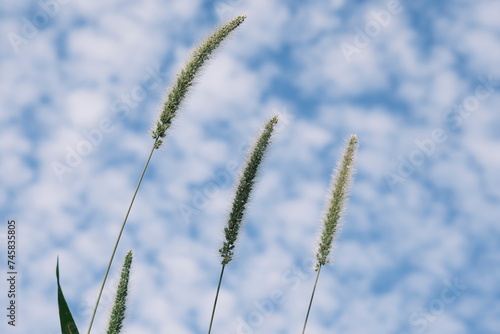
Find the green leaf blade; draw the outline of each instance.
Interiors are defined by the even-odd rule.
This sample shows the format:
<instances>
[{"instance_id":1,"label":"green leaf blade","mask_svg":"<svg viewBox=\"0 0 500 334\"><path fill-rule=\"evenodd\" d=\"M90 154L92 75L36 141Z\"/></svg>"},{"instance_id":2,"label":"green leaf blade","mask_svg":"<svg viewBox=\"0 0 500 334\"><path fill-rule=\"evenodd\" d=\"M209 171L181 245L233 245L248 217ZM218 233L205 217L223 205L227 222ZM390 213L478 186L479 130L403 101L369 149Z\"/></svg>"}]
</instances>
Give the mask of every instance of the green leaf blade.
<instances>
[{"instance_id":1,"label":"green leaf blade","mask_svg":"<svg viewBox=\"0 0 500 334\"><path fill-rule=\"evenodd\" d=\"M68 305L66 301L60 285L59 270L59 259L57 259L56 272L58 292L58 304L61 327L62 334L79 334L77 327Z\"/></svg>"}]
</instances>

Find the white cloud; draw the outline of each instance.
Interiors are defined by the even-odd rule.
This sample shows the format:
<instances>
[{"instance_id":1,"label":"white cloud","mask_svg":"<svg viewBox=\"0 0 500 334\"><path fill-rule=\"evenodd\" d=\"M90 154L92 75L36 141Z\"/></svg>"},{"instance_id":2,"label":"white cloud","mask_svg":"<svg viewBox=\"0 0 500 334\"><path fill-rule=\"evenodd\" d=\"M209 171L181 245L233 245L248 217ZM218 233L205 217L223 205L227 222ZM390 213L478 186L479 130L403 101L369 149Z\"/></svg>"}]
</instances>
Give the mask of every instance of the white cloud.
<instances>
[{"instance_id":1,"label":"white cloud","mask_svg":"<svg viewBox=\"0 0 500 334\"><path fill-rule=\"evenodd\" d=\"M342 41L353 42L355 26L364 27L372 9L385 9L385 2L347 8L343 1L285 4L274 1L235 1L231 14L247 13L248 18L205 70L180 112L162 150L155 152L130 217L113 271L117 273L125 250L135 249L134 288L129 331L191 333L207 326L219 271L218 245L235 186L233 177L187 225L177 207L181 203L192 203L195 191L204 189L229 160L241 165L245 152L241 148L272 112L286 108L294 117L278 132L262 170L244 227L236 261L228 268L216 321L219 330L234 330L239 318L246 319L255 309L254 302L266 299L274 288L286 291L286 302L254 331L284 331L301 326L313 280L313 272L307 267L296 291L281 276L314 251L330 174L348 134L357 134L360 142L352 199L334 251L334 265L323 272L309 330L316 333L329 333L333 330L389 332L410 326L408 316L428 304L442 287L441 281L464 271L467 284L477 287L474 293L468 292L429 326L429 332L478 332L477 328L497 328L494 313L483 312L485 305L497 302L492 295L497 278L491 271L498 258L472 255L484 248L491 254L498 253L493 240L498 227L494 220L498 199L497 94L483 102L457 132L447 131L449 137L396 189L389 191L383 174L397 167L399 156L407 157L436 127L444 127L442 116L448 107L473 93L478 76L496 72L497 42L494 2L480 2L461 7L450 3L450 16L443 15L427 27L435 38L424 47L425 34L412 24L411 15L423 15L418 8L407 8L348 64L338 47ZM21 293L32 301L20 314L31 314L34 322L24 322L22 331L58 331L56 304L49 302L55 292L54 265L57 253L64 261L64 288L82 326L89 320L84 308L96 297L101 274L152 141L148 129L156 115L155 100L167 87L156 87L122 120L115 120L115 127L60 184L50 164L55 160L65 162L67 146L75 148L84 138L80 129L94 129L104 117L113 117L111 102L141 84L148 65L168 68L171 82L195 39L206 34L212 4L175 1L167 5L151 1L135 4L72 2L17 55L6 55L2 61L0 169L10 192L1 196L4 212L15 212L22 225L23 280ZM16 25L22 12L12 11L9 23L2 23L2 32ZM102 308L96 329L104 325L106 307ZM479 315L466 323L459 319L463 314Z\"/></svg>"},{"instance_id":2,"label":"white cloud","mask_svg":"<svg viewBox=\"0 0 500 334\"><path fill-rule=\"evenodd\" d=\"M72 123L76 126L83 128L87 128L92 127L102 119L107 108L107 99L101 94L87 90L80 89L72 92L67 96L66 111Z\"/></svg>"}]
</instances>

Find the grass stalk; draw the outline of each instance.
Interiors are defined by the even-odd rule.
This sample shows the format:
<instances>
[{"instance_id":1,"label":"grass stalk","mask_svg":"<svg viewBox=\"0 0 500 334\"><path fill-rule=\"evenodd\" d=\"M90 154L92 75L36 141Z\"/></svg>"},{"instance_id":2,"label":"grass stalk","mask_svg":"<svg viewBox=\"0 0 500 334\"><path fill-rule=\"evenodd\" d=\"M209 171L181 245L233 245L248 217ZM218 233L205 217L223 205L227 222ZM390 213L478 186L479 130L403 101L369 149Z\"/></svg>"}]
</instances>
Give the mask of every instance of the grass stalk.
<instances>
[{"instance_id":1,"label":"grass stalk","mask_svg":"<svg viewBox=\"0 0 500 334\"><path fill-rule=\"evenodd\" d=\"M357 138L353 134L350 138L342 158L339 162L332 176L330 196L328 209L323 224L323 228L316 257L318 262L315 267L317 274L303 328L302 334L304 334L306 329L307 323L311 308L321 268L328 263L334 238L347 203L349 188L353 178L354 170L353 166L354 162L357 142Z\"/></svg>"},{"instance_id":2,"label":"grass stalk","mask_svg":"<svg viewBox=\"0 0 500 334\"><path fill-rule=\"evenodd\" d=\"M144 176L147 169L156 146L157 140L155 141L149 155L141 174L137 185L134 192L130 203L117 238L110 258L98 296L92 315L91 319L87 333L90 334L95 317L105 285L113 261L126 224L132 207L141 184Z\"/></svg>"},{"instance_id":3,"label":"grass stalk","mask_svg":"<svg viewBox=\"0 0 500 334\"><path fill-rule=\"evenodd\" d=\"M302 334L304 334L307 324L309 316L313 301L319 276L321 270L321 266L320 266L317 271L317 273L314 285L311 296L307 312L302 332Z\"/></svg>"},{"instance_id":4,"label":"grass stalk","mask_svg":"<svg viewBox=\"0 0 500 334\"><path fill-rule=\"evenodd\" d=\"M211 316L209 328L208 333L209 334L211 333L212 326L216 308L217 303L221 285L224 272L225 268L225 265L222 265L221 272L219 280L215 298Z\"/></svg>"},{"instance_id":5,"label":"grass stalk","mask_svg":"<svg viewBox=\"0 0 500 334\"><path fill-rule=\"evenodd\" d=\"M224 228L225 238L223 246L218 250L222 258L221 262L222 268L215 299L210 323L208 333L210 334L212 329L213 319L215 312L220 288L223 276L225 266L233 259L234 254L234 250L241 225L248 202L255 183L255 180L271 139L274 128L278 121L278 116L273 116L265 126L253 148L250 152L247 161L246 166L241 175L237 190L233 202L232 209L229 215L227 226Z\"/></svg>"},{"instance_id":6,"label":"grass stalk","mask_svg":"<svg viewBox=\"0 0 500 334\"><path fill-rule=\"evenodd\" d=\"M131 209L143 178L155 149L160 148L167 131L189 89L194 83L195 78L203 66L210 58L214 50L218 48L225 38L245 20L246 16L239 16L218 30L201 45L193 54L190 60L178 75L176 83L170 91L166 100L155 129L152 134L154 141L153 146L147 160L134 193L123 222L110 258L98 296L92 315L87 334L90 334L108 275L117 249Z\"/></svg>"}]
</instances>

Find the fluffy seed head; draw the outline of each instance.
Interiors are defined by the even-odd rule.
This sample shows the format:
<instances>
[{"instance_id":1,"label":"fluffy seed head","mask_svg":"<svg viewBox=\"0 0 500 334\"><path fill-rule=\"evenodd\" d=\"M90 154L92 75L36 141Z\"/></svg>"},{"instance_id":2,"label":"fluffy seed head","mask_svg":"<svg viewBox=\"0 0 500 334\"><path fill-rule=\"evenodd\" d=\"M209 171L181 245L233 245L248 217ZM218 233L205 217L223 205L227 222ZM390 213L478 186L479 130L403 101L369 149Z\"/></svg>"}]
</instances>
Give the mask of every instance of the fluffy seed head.
<instances>
[{"instance_id":1,"label":"fluffy seed head","mask_svg":"<svg viewBox=\"0 0 500 334\"><path fill-rule=\"evenodd\" d=\"M156 142L155 148L159 148L162 143L161 138L165 137L167 129L171 126L172 121L175 115L187 93L189 88L193 85L196 76L202 67L210 58L214 50L221 45L224 39L244 21L247 16L239 16L218 30L201 45L193 54L190 60L177 76L177 80L175 84L169 92L158 121L156 123L156 128L153 132L152 135Z\"/></svg>"},{"instance_id":2,"label":"fluffy seed head","mask_svg":"<svg viewBox=\"0 0 500 334\"><path fill-rule=\"evenodd\" d=\"M346 207L349 187L351 183L354 172L354 164L357 141L356 135L352 135L348 143L342 160L338 164L334 172L332 177L329 206L323 224L323 228L317 254L317 258L318 262L316 266L316 271L320 266L328 263L333 240L338 228L339 222Z\"/></svg>"},{"instance_id":3,"label":"fluffy seed head","mask_svg":"<svg viewBox=\"0 0 500 334\"><path fill-rule=\"evenodd\" d=\"M130 250L127 254L123 265L120 280L118 287L114 305L111 314L108 326L107 334L119 334L122 330L124 319L125 319L126 305L130 275L131 266L132 262L132 251Z\"/></svg>"},{"instance_id":4,"label":"fluffy seed head","mask_svg":"<svg viewBox=\"0 0 500 334\"><path fill-rule=\"evenodd\" d=\"M219 250L222 258L222 265L225 265L233 259L235 245L248 201L255 182L255 179L260 165L263 160L265 153L270 141L274 128L278 121L278 116L274 116L265 126L260 136L247 160L246 167L241 175L238 187L236 191L228 221L227 227L224 228L225 238L223 245Z\"/></svg>"}]
</instances>

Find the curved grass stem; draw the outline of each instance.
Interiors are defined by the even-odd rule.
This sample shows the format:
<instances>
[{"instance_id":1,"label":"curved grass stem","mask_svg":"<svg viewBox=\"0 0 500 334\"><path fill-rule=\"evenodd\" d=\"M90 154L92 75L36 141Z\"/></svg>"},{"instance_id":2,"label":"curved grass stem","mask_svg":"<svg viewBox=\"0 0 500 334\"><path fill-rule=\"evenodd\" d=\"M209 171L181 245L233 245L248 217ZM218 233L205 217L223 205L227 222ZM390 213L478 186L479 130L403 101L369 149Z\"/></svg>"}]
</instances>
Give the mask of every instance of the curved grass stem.
<instances>
[{"instance_id":1,"label":"curved grass stem","mask_svg":"<svg viewBox=\"0 0 500 334\"><path fill-rule=\"evenodd\" d=\"M116 253L122 235L132 207L139 189L148 166L159 139L157 138L154 143L151 150L147 160L141 174L130 203L116 241L106 270L105 274L98 296L92 315L87 334L90 334L95 317L98 307L110 269Z\"/></svg>"},{"instance_id":2,"label":"curved grass stem","mask_svg":"<svg viewBox=\"0 0 500 334\"><path fill-rule=\"evenodd\" d=\"M317 271L317 275L315 281L315 282L311 296L310 302L308 308L305 320L303 329L302 334L304 334L306 329L307 323L311 308L318 280L322 265L319 265Z\"/></svg>"},{"instance_id":3,"label":"curved grass stem","mask_svg":"<svg viewBox=\"0 0 500 334\"><path fill-rule=\"evenodd\" d=\"M211 317L208 333L209 334L211 333L212 326L216 308L217 303L220 289L223 276L225 267L225 265L222 265L221 273L220 276L219 280L216 294L215 298L212 312Z\"/></svg>"}]
</instances>

